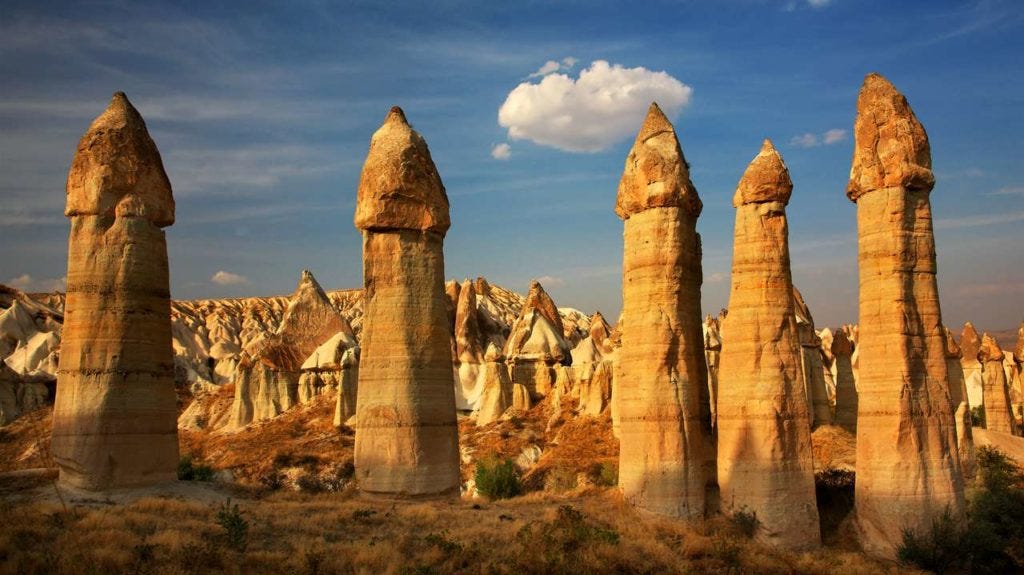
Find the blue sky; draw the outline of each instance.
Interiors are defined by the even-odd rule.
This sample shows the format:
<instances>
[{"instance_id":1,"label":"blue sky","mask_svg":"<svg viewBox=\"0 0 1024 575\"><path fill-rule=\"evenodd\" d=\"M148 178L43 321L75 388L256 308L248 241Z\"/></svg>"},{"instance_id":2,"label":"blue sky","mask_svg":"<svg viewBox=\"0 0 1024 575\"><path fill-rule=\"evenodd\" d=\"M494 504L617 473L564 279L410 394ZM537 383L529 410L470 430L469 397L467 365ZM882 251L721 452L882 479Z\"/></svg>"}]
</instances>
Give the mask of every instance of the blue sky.
<instances>
[{"instance_id":1,"label":"blue sky","mask_svg":"<svg viewBox=\"0 0 1024 575\"><path fill-rule=\"evenodd\" d=\"M789 166L796 187L789 208L793 273L820 326L857 321L856 207L845 198L857 91L865 72L880 71L905 93L930 135L938 184L932 195L939 259L940 291L946 323L956 327L969 318L982 329L1009 329L1024 317L1024 141L1024 8L1017 2L754 1L637 3L563 2L472 3L320 2L214 4L122 2L26 3L6 1L0 19L0 281L36 290L56 285L65 272L68 222L62 215L65 176L78 139L116 90L123 90L144 116L163 156L178 204L177 223L168 232L174 298L288 294L306 267L329 289L361 285L360 240L352 222L356 184L370 137L392 105L400 105L428 142L451 200L453 224L445 242L448 277L483 277L523 292L532 278L541 278L557 303L616 317L621 304L621 223L613 213L617 181L638 123L624 137L616 121L642 114L649 93L675 100L674 122L705 208L697 227L704 239L704 309L713 313L728 303L735 185L765 136L773 139ZM499 124L498 111L518 85L560 81L574 91L600 62L635 75L639 92L631 93L604 77L621 98L604 110L599 89L572 115L535 87L510 126ZM551 135L538 132L559 116L567 122Z\"/></svg>"}]
</instances>

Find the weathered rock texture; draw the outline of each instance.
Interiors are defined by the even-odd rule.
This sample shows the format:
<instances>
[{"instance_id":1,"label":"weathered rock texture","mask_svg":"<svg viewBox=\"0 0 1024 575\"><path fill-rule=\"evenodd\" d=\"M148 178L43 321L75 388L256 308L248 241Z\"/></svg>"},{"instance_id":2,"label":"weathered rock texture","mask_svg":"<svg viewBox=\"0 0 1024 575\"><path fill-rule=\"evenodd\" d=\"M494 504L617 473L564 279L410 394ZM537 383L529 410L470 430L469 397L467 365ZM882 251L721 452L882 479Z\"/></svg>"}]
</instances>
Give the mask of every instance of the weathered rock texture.
<instances>
[{"instance_id":1,"label":"weathered rock texture","mask_svg":"<svg viewBox=\"0 0 1024 575\"><path fill-rule=\"evenodd\" d=\"M959 343L962 354L961 361L968 398L970 405L978 406L984 404L983 393L984 384L982 373L982 365L978 359L978 353L981 348L981 336L970 322L966 322L962 331Z\"/></svg>"},{"instance_id":2,"label":"weathered rock texture","mask_svg":"<svg viewBox=\"0 0 1024 575\"><path fill-rule=\"evenodd\" d=\"M359 184L354 224L362 231L365 302L360 365L355 446L356 479L362 492L406 496L429 496L459 492L459 454L449 326L444 287L443 238L449 226L448 199L424 139L410 127L401 109L394 107L372 139Z\"/></svg>"},{"instance_id":3,"label":"weathered rock texture","mask_svg":"<svg viewBox=\"0 0 1024 575\"><path fill-rule=\"evenodd\" d=\"M616 213L624 222L623 305L620 323L622 346L617 352L614 396L619 395L618 405L620 448L619 486L627 500L640 508L668 515L689 518L702 517L707 507L706 487L714 484L714 454L701 323L700 288L702 281L700 238L694 226L703 206L689 177L688 167L673 127L656 104L652 104L627 159L618 190Z\"/></svg>"},{"instance_id":4,"label":"weathered rock texture","mask_svg":"<svg viewBox=\"0 0 1024 575\"><path fill-rule=\"evenodd\" d=\"M836 382L835 424L840 426L852 432L856 432L857 424L858 398L852 363L854 344L848 337L845 330L840 329L835 332L831 346L831 352L835 366Z\"/></svg>"},{"instance_id":5,"label":"weathered rock texture","mask_svg":"<svg viewBox=\"0 0 1024 575\"><path fill-rule=\"evenodd\" d=\"M985 332L977 357L983 366L984 392L983 396L985 416L985 427L989 430L1010 434L1016 434L1016 428L1012 414L1010 398L1005 371L1003 367L1004 353L995 339Z\"/></svg>"},{"instance_id":6,"label":"weathered rock texture","mask_svg":"<svg viewBox=\"0 0 1024 575\"><path fill-rule=\"evenodd\" d=\"M173 354L171 343L169 278L165 235L161 228L173 224L175 207L171 187L157 149L141 116L120 91L81 139L68 176L65 215L71 219L64 328L53 425L52 448L62 483L93 490L149 484L175 479L178 456Z\"/></svg>"},{"instance_id":7,"label":"weathered rock texture","mask_svg":"<svg viewBox=\"0 0 1024 575\"><path fill-rule=\"evenodd\" d=\"M945 327L945 350L947 373L951 407L954 411L958 450L962 472L965 478L974 478L976 468L971 413L961 361L962 352L949 329Z\"/></svg>"},{"instance_id":8,"label":"weathered rock texture","mask_svg":"<svg viewBox=\"0 0 1024 575\"><path fill-rule=\"evenodd\" d=\"M294 293L289 299L278 326L274 332L253 338L240 357L235 380L235 398L229 420L230 427L241 428L255 421L271 419L298 404L310 401L317 392L317 381L324 385L320 378L310 373L302 374L303 364L313 356L314 363L318 363L318 348L337 334L341 334L346 348L356 344L351 327L335 308L309 270L304 270ZM326 362L336 354L336 350L323 350Z\"/></svg>"},{"instance_id":9,"label":"weathered rock texture","mask_svg":"<svg viewBox=\"0 0 1024 575\"><path fill-rule=\"evenodd\" d=\"M796 318L798 331L798 338L801 345L803 380L805 387L812 427L831 424L833 419L831 403L825 377L825 367L822 360L822 342L815 329L813 318L808 307L798 289L794 288L792 293L794 310Z\"/></svg>"},{"instance_id":10,"label":"weathered rock texture","mask_svg":"<svg viewBox=\"0 0 1024 575\"><path fill-rule=\"evenodd\" d=\"M710 410L713 426L717 426L717 410L720 356L722 345L720 331L720 321L709 313L705 318L703 325L705 357L708 375L708 386Z\"/></svg>"},{"instance_id":11,"label":"weathered rock texture","mask_svg":"<svg viewBox=\"0 0 1024 575\"><path fill-rule=\"evenodd\" d=\"M501 352L494 344L490 344L484 357L485 361L482 376L482 389L475 413L476 423L481 426L486 425L499 419L513 404L513 385Z\"/></svg>"},{"instance_id":12,"label":"weathered rock texture","mask_svg":"<svg viewBox=\"0 0 1024 575\"><path fill-rule=\"evenodd\" d=\"M512 325L504 353L511 365L512 379L514 383L525 387L534 401L549 395L555 389L556 365L572 365L572 347L565 338L564 325L555 304L539 282L532 281L520 315Z\"/></svg>"},{"instance_id":13,"label":"weathered rock texture","mask_svg":"<svg viewBox=\"0 0 1024 575\"><path fill-rule=\"evenodd\" d=\"M785 208L793 188L785 162L767 139L741 179L733 200L736 216L729 316L723 327L723 339L728 342L720 353L717 416L718 452L718 478L723 512L753 512L759 521L758 538L770 544L791 549L805 549L820 546L819 516L816 502L808 406L803 382L801 352L794 306Z\"/></svg>"},{"instance_id":14,"label":"weathered rock texture","mask_svg":"<svg viewBox=\"0 0 1024 575\"><path fill-rule=\"evenodd\" d=\"M847 196L857 204L859 244L860 301L857 453L855 517L865 551L891 557L905 527L921 531L931 527L932 519L949 508L955 518L962 515L964 506L963 483L957 452L954 419L950 404L945 357L945 345L936 278L935 251L929 195L934 183L927 135L903 96L882 76L872 73L865 78L858 100L853 161Z\"/></svg>"}]
</instances>

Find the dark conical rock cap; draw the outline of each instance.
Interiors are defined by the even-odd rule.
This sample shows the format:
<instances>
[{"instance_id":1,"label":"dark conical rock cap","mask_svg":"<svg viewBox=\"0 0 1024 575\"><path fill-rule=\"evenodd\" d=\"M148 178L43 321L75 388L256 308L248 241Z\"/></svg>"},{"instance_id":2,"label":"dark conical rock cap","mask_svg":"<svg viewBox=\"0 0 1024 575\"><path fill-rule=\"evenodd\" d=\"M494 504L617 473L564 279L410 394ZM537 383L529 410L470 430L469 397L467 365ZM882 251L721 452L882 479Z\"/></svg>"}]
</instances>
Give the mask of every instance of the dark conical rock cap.
<instances>
[{"instance_id":1,"label":"dark conical rock cap","mask_svg":"<svg viewBox=\"0 0 1024 575\"><path fill-rule=\"evenodd\" d=\"M866 76L859 94L854 132L854 151L847 196L854 201L864 194L875 190L894 187L900 187L910 190L932 190L935 182L931 167L930 144L923 125L919 122L906 99L888 80L875 72Z\"/></svg>"},{"instance_id":2,"label":"dark conical rock cap","mask_svg":"<svg viewBox=\"0 0 1024 575\"><path fill-rule=\"evenodd\" d=\"M700 216L702 204L689 176L689 168L672 125L656 103L652 103L625 163L618 190L616 209L617 215L624 220L635 214L649 209L663 207L681 207L694 217Z\"/></svg>"},{"instance_id":3,"label":"dark conical rock cap","mask_svg":"<svg viewBox=\"0 0 1024 575\"><path fill-rule=\"evenodd\" d=\"M404 112L399 107L393 107L379 129L373 134L359 183L354 223L358 229L380 231L403 229L429 231L444 235L450 226L449 201L425 140L407 122Z\"/></svg>"},{"instance_id":4,"label":"dark conical rock cap","mask_svg":"<svg viewBox=\"0 0 1024 575\"><path fill-rule=\"evenodd\" d=\"M958 359L964 357L961 348L957 343L951 330L944 328L945 336L945 354L947 358L954 359Z\"/></svg>"},{"instance_id":5,"label":"dark conical rock cap","mask_svg":"<svg viewBox=\"0 0 1024 575\"><path fill-rule=\"evenodd\" d=\"M733 206L738 207L745 204L769 202L781 202L785 204L789 202L793 186L787 167L782 158L769 139L765 139L759 153L749 164L738 185L733 200Z\"/></svg>"},{"instance_id":6,"label":"dark conical rock cap","mask_svg":"<svg viewBox=\"0 0 1024 575\"><path fill-rule=\"evenodd\" d=\"M149 134L144 120L122 92L116 92L106 110L95 119L80 140L67 177L65 215L69 217L93 215L143 217L161 228L175 223L175 206L171 186L156 145Z\"/></svg>"},{"instance_id":7,"label":"dark conical rock cap","mask_svg":"<svg viewBox=\"0 0 1024 575\"><path fill-rule=\"evenodd\" d=\"M844 357L852 355L855 346L843 329L838 329L833 335L833 339L830 349L833 356L838 357Z\"/></svg>"}]
</instances>

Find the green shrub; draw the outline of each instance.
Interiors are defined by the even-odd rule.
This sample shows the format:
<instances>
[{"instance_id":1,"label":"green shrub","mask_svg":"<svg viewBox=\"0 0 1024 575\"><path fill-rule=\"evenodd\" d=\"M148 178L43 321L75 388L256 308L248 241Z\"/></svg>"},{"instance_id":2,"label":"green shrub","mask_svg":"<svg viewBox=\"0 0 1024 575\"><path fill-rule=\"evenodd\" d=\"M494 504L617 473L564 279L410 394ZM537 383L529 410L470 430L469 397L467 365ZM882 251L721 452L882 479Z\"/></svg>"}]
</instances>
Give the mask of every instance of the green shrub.
<instances>
[{"instance_id":1,"label":"green shrub","mask_svg":"<svg viewBox=\"0 0 1024 575\"><path fill-rule=\"evenodd\" d=\"M971 408L971 413L972 427L979 427L983 428L986 426L986 422L985 411L984 406L980 405Z\"/></svg>"},{"instance_id":2,"label":"green shrub","mask_svg":"<svg viewBox=\"0 0 1024 575\"><path fill-rule=\"evenodd\" d=\"M968 536L965 525L959 519L954 517L948 506L942 514L933 519L930 528L922 534L906 527L902 532L902 540L897 549L897 558L903 563L936 573L959 572L963 571L969 556L964 552L969 552L965 545Z\"/></svg>"},{"instance_id":3,"label":"green shrub","mask_svg":"<svg viewBox=\"0 0 1024 575\"><path fill-rule=\"evenodd\" d=\"M237 504L231 506L231 500L229 497L226 502L221 506L216 515L216 523L224 529L224 535L227 543L230 548L240 552L244 552L247 545L247 535L249 526L248 522L242 515Z\"/></svg>"},{"instance_id":4,"label":"green shrub","mask_svg":"<svg viewBox=\"0 0 1024 575\"><path fill-rule=\"evenodd\" d=\"M503 459L489 458L477 462L474 477L477 491L482 495L490 499L502 499L514 497L523 493L519 473L510 459Z\"/></svg>"},{"instance_id":5,"label":"green shrub","mask_svg":"<svg viewBox=\"0 0 1024 575\"><path fill-rule=\"evenodd\" d=\"M936 573L965 572L984 574L1024 572L1024 523L1019 518L1024 516L1024 471L1011 459L997 449L985 445L976 451L978 470L978 487L970 499L965 523L948 510L934 519L931 526L923 534L905 529L897 554L901 561Z\"/></svg>"},{"instance_id":6,"label":"green shrub","mask_svg":"<svg viewBox=\"0 0 1024 575\"><path fill-rule=\"evenodd\" d=\"M213 480L215 472L213 468L207 465L200 463L195 463L191 455L184 455L179 461L177 472L178 479L184 481L197 481L208 482Z\"/></svg>"},{"instance_id":7,"label":"green shrub","mask_svg":"<svg viewBox=\"0 0 1024 575\"><path fill-rule=\"evenodd\" d=\"M602 486L611 487L616 486L618 483L619 469L617 464L613 462L604 462L599 465L599 471L597 479L598 484Z\"/></svg>"}]
</instances>

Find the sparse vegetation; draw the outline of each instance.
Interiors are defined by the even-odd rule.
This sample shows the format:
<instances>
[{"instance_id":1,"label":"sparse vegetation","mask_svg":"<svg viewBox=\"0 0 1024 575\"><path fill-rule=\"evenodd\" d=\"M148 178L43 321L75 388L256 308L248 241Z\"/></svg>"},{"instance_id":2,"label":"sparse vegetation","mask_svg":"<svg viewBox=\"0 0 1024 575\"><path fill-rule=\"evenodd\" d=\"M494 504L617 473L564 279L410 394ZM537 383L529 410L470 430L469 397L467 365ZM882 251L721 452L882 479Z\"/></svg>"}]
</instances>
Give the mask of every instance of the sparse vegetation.
<instances>
[{"instance_id":1,"label":"sparse vegetation","mask_svg":"<svg viewBox=\"0 0 1024 575\"><path fill-rule=\"evenodd\" d=\"M249 526L248 521L242 516L237 503L232 506L230 497L219 509L216 515L216 523L221 526L224 531L224 536L228 546L232 549L239 552L244 552L247 547L247 537Z\"/></svg>"},{"instance_id":2,"label":"sparse vegetation","mask_svg":"<svg viewBox=\"0 0 1024 575\"><path fill-rule=\"evenodd\" d=\"M731 516L731 520L737 531L744 537L749 539L755 536L760 526L760 522L755 512L750 510L744 506L740 509L733 512Z\"/></svg>"},{"instance_id":3,"label":"sparse vegetation","mask_svg":"<svg viewBox=\"0 0 1024 575\"><path fill-rule=\"evenodd\" d=\"M1024 571L1024 526L1018 518L1024 516L1024 471L1011 459L997 449L983 445L976 452L979 476L977 486L970 495L965 520L955 516L948 510L934 519L930 527L923 533L905 529L898 551L899 560L907 564L938 573L951 573L964 572L989 574L1019 572Z\"/></svg>"},{"instance_id":4,"label":"sparse vegetation","mask_svg":"<svg viewBox=\"0 0 1024 575\"><path fill-rule=\"evenodd\" d=\"M179 461L177 472L178 479L184 481L200 481L207 482L213 480L215 473L214 469L207 465L200 463L196 463L191 455L184 455Z\"/></svg>"},{"instance_id":5,"label":"sparse vegetation","mask_svg":"<svg viewBox=\"0 0 1024 575\"><path fill-rule=\"evenodd\" d=\"M482 495L490 499L506 499L520 495L523 491L519 473L511 459L486 458L477 462L474 478L477 491Z\"/></svg>"},{"instance_id":6,"label":"sparse vegetation","mask_svg":"<svg viewBox=\"0 0 1024 575\"><path fill-rule=\"evenodd\" d=\"M971 408L971 414L972 426L975 427L986 428L986 420L984 407L983 405L979 405Z\"/></svg>"}]
</instances>

